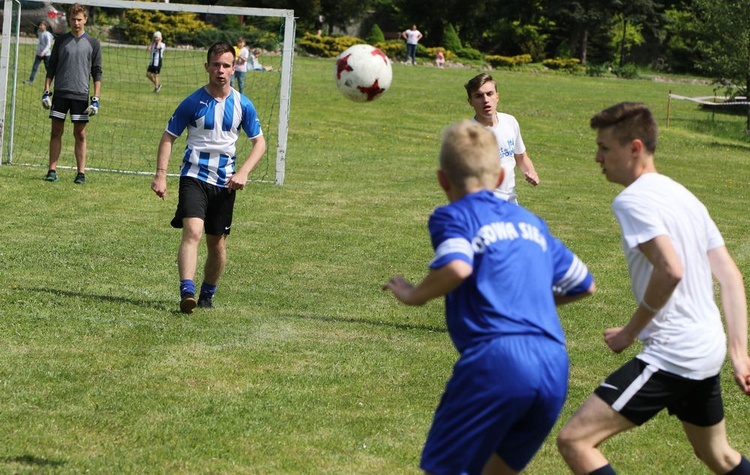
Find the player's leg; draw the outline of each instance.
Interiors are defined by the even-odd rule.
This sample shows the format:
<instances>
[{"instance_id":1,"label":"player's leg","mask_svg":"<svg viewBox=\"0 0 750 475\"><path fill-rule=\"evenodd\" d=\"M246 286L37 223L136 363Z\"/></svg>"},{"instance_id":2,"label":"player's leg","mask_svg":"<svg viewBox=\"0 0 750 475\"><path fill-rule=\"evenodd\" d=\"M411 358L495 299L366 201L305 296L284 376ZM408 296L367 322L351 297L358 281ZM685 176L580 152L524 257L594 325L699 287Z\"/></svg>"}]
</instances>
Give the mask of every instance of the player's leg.
<instances>
[{"instance_id":1,"label":"player's leg","mask_svg":"<svg viewBox=\"0 0 750 475\"><path fill-rule=\"evenodd\" d=\"M729 446L724 418L719 423L709 427L702 427L682 421L682 425L687 437L693 448L695 453L701 461L705 463L710 470L718 474L728 474L742 462L742 455L731 447ZM748 473L747 471L737 473Z\"/></svg>"},{"instance_id":2,"label":"player's leg","mask_svg":"<svg viewBox=\"0 0 750 475\"><path fill-rule=\"evenodd\" d=\"M49 148L49 171L56 171L56 167L58 162L62 147L62 137L64 132L65 124L64 119L52 118L51 121L51 130Z\"/></svg>"},{"instance_id":3,"label":"player's leg","mask_svg":"<svg viewBox=\"0 0 750 475\"><path fill-rule=\"evenodd\" d=\"M206 234L207 248L207 256L204 268L204 282L215 287L218 283L225 268L226 262L226 235L216 235Z\"/></svg>"},{"instance_id":4,"label":"player's leg","mask_svg":"<svg viewBox=\"0 0 750 475\"><path fill-rule=\"evenodd\" d=\"M203 219L196 217L187 217L182 219L182 238L178 250L177 260L178 264L178 271L180 279L180 308L183 313L191 313L197 304L195 296L195 279L198 257L198 249L202 236L204 223Z\"/></svg>"},{"instance_id":5,"label":"player's leg","mask_svg":"<svg viewBox=\"0 0 750 475\"><path fill-rule=\"evenodd\" d=\"M515 470L514 470L505 463L497 454L493 454L483 468L482 475L515 475L521 473Z\"/></svg>"},{"instance_id":6,"label":"player's leg","mask_svg":"<svg viewBox=\"0 0 750 475\"><path fill-rule=\"evenodd\" d=\"M566 424L558 435L557 440L557 447L563 458L573 472L578 475L587 474L610 464L604 456L598 449L599 444L616 434L634 428L634 424L614 410L596 394L592 394Z\"/></svg>"},{"instance_id":7,"label":"player's leg","mask_svg":"<svg viewBox=\"0 0 750 475\"><path fill-rule=\"evenodd\" d=\"M75 144L74 149L78 174L84 174L85 172L87 153L86 128L87 122L74 122L74 130L73 132L75 140Z\"/></svg>"},{"instance_id":8,"label":"player's leg","mask_svg":"<svg viewBox=\"0 0 750 475\"><path fill-rule=\"evenodd\" d=\"M730 447L727 437L724 415L724 410L721 392L720 375L698 381L689 381L689 389L678 402L668 407L669 411L680 419L687 437L693 448L696 455L713 472L719 474L745 475L750 474L750 463L738 452Z\"/></svg>"},{"instance_id":9,"label":"player's leg","mask_svg":"<svg viewBox=\"0 0 750 475\"><path fill-rule=\"evenodd\" d=\"M207 244L207 256L204 268L204 277L200 290L198 305L202 308L213 308L213 298L226 264L226 238L230 232L233 218L233 210L237 192L228 193L226 189L211 185L206 185L206 192L209 196L209 201L206 216L205 228Z\"/></svg>"}]
</instances>

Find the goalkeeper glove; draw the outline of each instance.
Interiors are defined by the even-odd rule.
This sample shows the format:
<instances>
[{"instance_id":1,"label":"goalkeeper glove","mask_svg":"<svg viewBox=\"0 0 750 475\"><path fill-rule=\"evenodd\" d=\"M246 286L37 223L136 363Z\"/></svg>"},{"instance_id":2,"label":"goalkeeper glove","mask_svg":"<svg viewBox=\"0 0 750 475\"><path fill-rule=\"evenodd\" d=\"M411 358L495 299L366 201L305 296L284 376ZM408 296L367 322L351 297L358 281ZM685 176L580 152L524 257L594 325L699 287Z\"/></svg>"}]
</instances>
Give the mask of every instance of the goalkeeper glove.
<instances>
[{"instance_id":1,"label":"goalkeeper glove","mask_svg":"<svg viewBox=\"0 0 750 475\"><path fill-rule=\"evenodd\" d=\"M86 114L90 116L96 115L98 113L99 103L99 98L95 96L92 96L90 104L85 111Z\"/></svg>"},{"instance_id":2,"label":"goalkeeper glove","mask_svg":"<svg viewBox=\"0 0 750 475\"><path fill-rule=\"evenodd\" d=\"M50 109L52 105L51 93L47 90L45 90L42 97L42 105L44 109Z\"/></svg>"}]
</instances>

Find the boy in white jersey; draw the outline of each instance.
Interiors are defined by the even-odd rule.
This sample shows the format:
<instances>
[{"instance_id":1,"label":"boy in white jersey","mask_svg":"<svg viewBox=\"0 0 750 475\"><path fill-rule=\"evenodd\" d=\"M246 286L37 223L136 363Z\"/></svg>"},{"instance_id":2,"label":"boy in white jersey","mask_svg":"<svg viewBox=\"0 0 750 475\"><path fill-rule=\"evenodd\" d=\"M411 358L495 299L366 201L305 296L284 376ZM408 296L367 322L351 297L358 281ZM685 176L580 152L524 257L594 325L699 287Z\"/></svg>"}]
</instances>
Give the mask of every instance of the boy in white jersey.
<instances>
[{"instance_id":1,"label":"boy in white jersey","mask_svg":"<svg viewBox=\"0 0 750 475\"><path fill-rule=\"evenodd\" d=\"M147 78L154 84L154 93L160 92L162 86L159 80L159 76L163 65L164 52L166 47L164 42L162 40L162 34L160 31L156 31L153 35L152 41L147 48L150 55L150 60L147 69Z\"/></svg>"},{"instance_id":2,"label":"boy in white jersey","mask_svg":"<svg viewBox=\"0 0 750 475\"><path fill-rule=\"evenodd\" d=\"M515 188L515 168L518 167L522 171L527 182L534 186L539 185L539 179L521 136L519 124L513 116L497 111L499 96L497 89L497 85L492 76L486 73L480 73L464 85L468 95L468 103L475 111L474 120L481 124L494 134L498 143L499 158L505 174L504 181L495 188L495 196L518 205L517 194Z\"/></svg>"},{"instance_id":3,"label":"boy in white jersey","mask_svg":"<svg viewBox=\"0 0 750 475\"><path fill-rule=\"evenodd\" d=\"M613 201L613 210L622 230L622 243L631 279L631 287L638 305L626 326L604 330L604 340L611 350L619 354L640 338L643 345L641 352L606 379L571 418L558 436L558 449L575 474L611 475L615 472L597 446L614 435L641 425L665 408L679 419L696 455L716 474L750 475L750 462L728 445L720 386L720 372L727 349L720 311L714 300L713 277L719 283L729 342L729 352L736 382L745 395L750 395L750 360L747 349L747 306L742 276L726 248L720 232L703 204L683 186L656 171L654 161L658 127L649 109L641 103L621 103L602 111L591 119L591 128L598 130L596 160L608 180L626 187Z\"/></svg>"},{"instance_id":4,"label":"boy in white jersey","mask_svg":"<svg viewBox=\"0 0 750 475\"><path fill-rule=\"evenodd\" d=\"M256 111L251 101L230 86L236 58L233 45L220 41L209 48L205 68L209 76L209 82L186 98L177 108L172 116L159 144L156 175L151 185L152 190L161 198L165 198L167 190L167 168L174 141L187 128L188 134L180 176L179 200L172 226L183 230L178 253L178 269L180 276L180 311L191 314L195 307L213 308L212 299L226 263L226 239L230 231L236 191L244 189L249 174L265 153L266 145ZM197 301L194 281L198 256L198 249L204 230L206 234L207 253L203 281ZM254 145L240 168L236 170L235 146L242 130Z\"/></svg>"}]
</instances>

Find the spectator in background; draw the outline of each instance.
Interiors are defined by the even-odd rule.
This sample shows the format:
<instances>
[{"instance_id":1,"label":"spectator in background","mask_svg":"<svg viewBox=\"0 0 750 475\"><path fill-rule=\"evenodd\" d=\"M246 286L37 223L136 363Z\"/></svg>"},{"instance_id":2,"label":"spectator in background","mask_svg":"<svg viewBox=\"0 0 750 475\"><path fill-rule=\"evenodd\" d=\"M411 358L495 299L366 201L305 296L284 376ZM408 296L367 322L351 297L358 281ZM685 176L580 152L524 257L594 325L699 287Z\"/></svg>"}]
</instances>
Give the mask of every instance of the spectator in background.
<instances>
[{"instance_id":1,"label":"spectator in background","mask_svg":"<svg viewBox=\"0 0 750 475\"><path fill-rule=\"evenodd\" d=\"M251 55L250 54L249 61L250 69L254 71L273 71L273 68L270 66L263 66L259 61L259 57L261 54L261 50L258 48L254 48Z\"/></svg>"},{"instance_id":2,"label":"spectator in background","mask_svg":"<svg viewBox=\"0 0 750 475\"><path fill-rule=\"evenodd\" d=\"M29 79L24 83L31 84L33 83L40 63L44 62L45 70L47 70L49 65L49 60L54 41L54 37L48 30L47 23L43 21L39 24L37 33L39 42L36 48L34 61Z\"/></svg>"},{"instance_id":3,"label":"spectator in background","mask_svg":"<svg viewBox=\"0 0 750 475\"><path fill-rule=\"evenodd\" d=\"M437 67L439 68L443 68L445 63L445 56L442 50L438 50L436 53L435 62Z\"/></svg>"},{"instance_id":4,"label":"spectator in background","mask_svg":"<svg viewBox=\"0 0 750 475\"><path fill-rule=\"evenodd\" d=\"M318 15L316 18L315 23L315 27L317 34L319 38L322 34L323 26L325 21L325 17L322 15Z\"/></svg>"},{"instance_id":5,"label":"spectator in background","mask_svg":"<svg viewBox=\"0 0 750 475\"><path fill-rule=\"evenodd\" d=\"M150 62L147 71L147 77L154 85L154 93L159 93L162 87L159 81L159 76L162 66L165 44L162 40L162 35L160 31L156 31L153 35L152 42L148 45L148 50L150 54Z\"/></svg>"},{"instance_id":6,"label":"spectator in background","mask_svg":"<svg viewBox=\"0 0 750 475\"><path fill-rule=\"evenodd\" d=\"M246 76L248 62L250 55L250 53L248 49L244 38L240 37L237 41L236 49L238 52L235 63L235 68L234 79L236 79L236 89L242 94L244 94L244 87Z\"/></svg>"},{"instance_id":7,"label":"spectator in background","mask_svg":"<svg viewBox=\"0 0 750 475\"><path fill-rule=\"evenodd\" d=\"M417 30L417 26L413 24L410 30L406 30L402 33L402 37L406 40L407 47L406 62L408 63L411 58L411 64L416 65L416 60L417 47L419 40L424 37L421 32Z\"/></svg>"}]
</instances>

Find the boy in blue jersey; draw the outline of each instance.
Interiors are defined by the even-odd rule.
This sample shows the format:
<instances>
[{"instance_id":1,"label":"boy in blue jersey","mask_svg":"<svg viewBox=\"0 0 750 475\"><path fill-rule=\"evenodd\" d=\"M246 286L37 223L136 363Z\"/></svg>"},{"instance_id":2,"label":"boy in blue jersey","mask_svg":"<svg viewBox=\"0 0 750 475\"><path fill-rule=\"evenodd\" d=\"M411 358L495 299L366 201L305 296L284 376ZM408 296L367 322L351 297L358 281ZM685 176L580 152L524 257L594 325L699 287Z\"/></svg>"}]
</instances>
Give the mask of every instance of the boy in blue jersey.
<instances>
[{"instance_id":1,"label":"boy in blue jersey","mask_svg":"<svg viewBox=\"0 0 750 475\"><path fill-rule=\"evenodd\" d=\"M158 148L157 169L151 188L163 200L167 195L167 168L174 141L187 129L188 133L181 169L178 205L171 226L182 229L182 238L178 252L178 269L180 277L180 311L191 314L195 307L212 308L214 294L226 263L226 239L230 232L236 191L244 189L249 174L265 153L266 145L256 110L250 100L231 87L231 79L234 72L235 57L234 46L221 41L209 47L205 68L209 76L209 82L186 98L177 108L169 121ZM198 257L198 249L204 230L206 235L207 251L203 280L197 300L194 282ZM241 167L236 169L235 145L243 131L252 143L252 149Z\"/></svg>"},{"instance_id":2,"label":"boy in blue jersey","mask_svg":"<svg viewBox=\"0 0 750 475\"><path fill-rule=\"evenodd\" d=\"M595 289L593 278L579 258L550 233L544 221L522 207L497 198L492 191L503 179L503 170L497 158L497 143L493 134L474 121L466 121L446 128L441 148L438 181L451 203L435 210L428 222L435 255L426 278L416 286L395 275L382 289L391 291L398 300L407 305L421 305L432 299L445 295L447 329L460 356L437 409L422 455L421 468L428 474L511 474L520 472L529 462L553 427L566 398L568 375L568 360L563 332L555 307L592 294Z\"/></svg>"}]
</instances>

